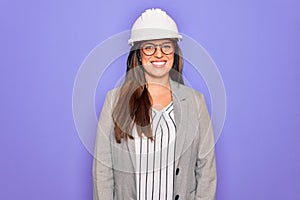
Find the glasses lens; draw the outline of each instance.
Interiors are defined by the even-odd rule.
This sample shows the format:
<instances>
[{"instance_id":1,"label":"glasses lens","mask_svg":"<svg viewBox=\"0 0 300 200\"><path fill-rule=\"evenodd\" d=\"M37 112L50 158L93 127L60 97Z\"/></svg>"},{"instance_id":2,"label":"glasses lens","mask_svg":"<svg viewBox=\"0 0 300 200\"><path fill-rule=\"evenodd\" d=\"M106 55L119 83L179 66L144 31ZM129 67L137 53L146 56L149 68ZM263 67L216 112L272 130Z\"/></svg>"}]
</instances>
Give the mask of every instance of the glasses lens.
<instances>
[{"instance_id":1,"label":"glasses lens","mask_svg":"<svg viewBox=\"0 0 300 200\"><path fill-rule=\"evenodd\" d=\"M174 52L174 48L172 44L170 43L166 43L168 44L163 44L161 48L162 52L165 54L170 54Z\"/></svg>"},{"instance_id":2,"label":"glasses lens","mask_svg":"<svg viewBox=\"0 0 300 200\"><path fill-rule=\"evenodd\" d=\"M150 55L154 54L156 48L155 45L151 44L146 43L148 44L143 45L142 49L143 51L146 55Z\"/></svg>"}]
</instances>

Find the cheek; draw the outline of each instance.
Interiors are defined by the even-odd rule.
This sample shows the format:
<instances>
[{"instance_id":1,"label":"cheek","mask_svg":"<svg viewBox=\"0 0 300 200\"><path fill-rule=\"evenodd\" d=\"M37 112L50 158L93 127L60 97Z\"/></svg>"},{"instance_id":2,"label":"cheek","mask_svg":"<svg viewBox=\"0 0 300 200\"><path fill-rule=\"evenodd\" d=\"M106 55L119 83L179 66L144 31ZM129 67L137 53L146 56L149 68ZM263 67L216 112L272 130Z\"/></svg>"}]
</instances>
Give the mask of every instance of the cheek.
<instances>
[{"instance_id":1,"label":"cheek","mask_svg":"<svg viewBox=\"0 0 300 200\"><path fill-rule=\"evenodd\" d=\"M141 61L143 65L148 64L150 63L148 62L150 62L148 58L142 55L141 56Z\"/></svg>"},{"instance_id":2,"label":"cheek","mask_svg":"<svg viewBox=\"0 0 300 200\"><path fill-rule=\"evenodd\" d=\"M174 56L173 56L169 58L170 67L172 67L174 63Z\"/></svg>"},{"instance_id":3,"label":"cheek","mask_svg":"<svg viewBox=\"0 0 300 200\"><path fill-rule=\"evenodd\" d=\"M141 59L143 65L144 65L148 63L147 60L148 59L142 58Z\"/></svg>"}]
</instances>

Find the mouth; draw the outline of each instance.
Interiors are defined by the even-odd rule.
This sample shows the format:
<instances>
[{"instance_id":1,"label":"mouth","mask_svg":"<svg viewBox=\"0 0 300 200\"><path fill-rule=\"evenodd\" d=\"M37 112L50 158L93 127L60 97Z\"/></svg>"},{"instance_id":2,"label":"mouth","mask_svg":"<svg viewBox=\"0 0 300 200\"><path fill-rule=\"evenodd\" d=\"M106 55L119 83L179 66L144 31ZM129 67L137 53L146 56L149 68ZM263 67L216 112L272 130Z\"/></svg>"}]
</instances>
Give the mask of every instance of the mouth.
<instances>
[{"instance_id":1,"label":"mouth","mask_svg":"<svg viewBox=\"0 0 300 200\"><path fill-rule=\"evenodd\" d=\"M150 63L156 67L163 67L166 63L166 61L153 61Z\"/></svg>"}]
</instances>

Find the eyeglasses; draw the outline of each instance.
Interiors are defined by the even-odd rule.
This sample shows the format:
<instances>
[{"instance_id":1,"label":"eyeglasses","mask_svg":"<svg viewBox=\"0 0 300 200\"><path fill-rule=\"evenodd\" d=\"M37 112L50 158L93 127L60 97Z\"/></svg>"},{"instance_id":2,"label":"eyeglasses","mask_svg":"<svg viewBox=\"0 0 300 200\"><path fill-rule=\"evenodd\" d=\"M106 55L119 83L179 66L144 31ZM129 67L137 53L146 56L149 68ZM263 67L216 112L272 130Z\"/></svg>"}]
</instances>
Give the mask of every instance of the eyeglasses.
<instances>
[{"instance_id":1,"label":"eyeglasses","mask_svg":"<svg viewBox=\"0 0 300 200\"><path fill-rule=\"evenodd\" d=\"M174 44L172 42L168 42L160 44L147 43L143 44L141 48L142 52L148 56L152 56L156 51L157 50L157 46L159 46L162 53L165 53L163 54L168 55L174 53L175 49Z\"/></svg>"}]
</instances>

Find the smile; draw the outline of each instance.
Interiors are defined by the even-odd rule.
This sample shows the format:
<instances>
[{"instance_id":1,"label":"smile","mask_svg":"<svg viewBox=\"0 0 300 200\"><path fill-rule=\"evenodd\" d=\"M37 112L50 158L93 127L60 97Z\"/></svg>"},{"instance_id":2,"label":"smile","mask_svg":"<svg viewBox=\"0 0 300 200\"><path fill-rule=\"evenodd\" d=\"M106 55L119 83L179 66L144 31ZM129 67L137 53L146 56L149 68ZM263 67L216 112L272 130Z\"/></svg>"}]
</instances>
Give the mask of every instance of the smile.
<instances>
[{"instance_id":1,"label":"smile","mask_svg":"<svg viewBox=\"0 0 300 200\"><path fill-rule=\"evenodd\" d=\"M161 67L166 64L166 61L154 61L150 63L152 63L152 64L158 67Z\"/></svg>"}]
</instances>

